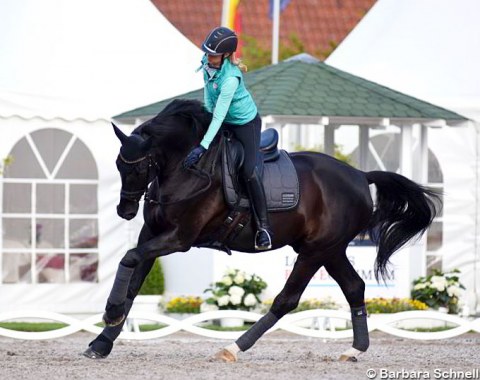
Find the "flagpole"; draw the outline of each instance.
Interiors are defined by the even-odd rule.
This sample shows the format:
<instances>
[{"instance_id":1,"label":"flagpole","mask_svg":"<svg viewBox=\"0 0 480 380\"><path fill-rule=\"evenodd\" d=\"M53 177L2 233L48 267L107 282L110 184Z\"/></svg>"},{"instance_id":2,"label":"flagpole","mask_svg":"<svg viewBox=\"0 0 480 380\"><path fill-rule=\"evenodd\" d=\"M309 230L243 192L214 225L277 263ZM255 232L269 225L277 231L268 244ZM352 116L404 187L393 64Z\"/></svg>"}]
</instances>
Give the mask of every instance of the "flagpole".
<instances>
[{"instance_id":1,"label":"flagpole","mask_svg":"<svg viewBox=\"0 0 480 380\"><path fill-rule=\"evenodd\" d=\"M222 16L221 20L221 24L222 26L226 26L228 25L228 21L230 5L230 0L223 0Z\"/></svg>"},{"instance_id":2,"label":"flagpole","mask_svg":"<svg viewBox=\"0 0 480 380\"><path fill-rule=\"evenodd\" d=\"M277 64L279 56L279 35L280 13L280 0L273 0L273 16L272 39L272 64Z\"/></svg>"}]
</instances>

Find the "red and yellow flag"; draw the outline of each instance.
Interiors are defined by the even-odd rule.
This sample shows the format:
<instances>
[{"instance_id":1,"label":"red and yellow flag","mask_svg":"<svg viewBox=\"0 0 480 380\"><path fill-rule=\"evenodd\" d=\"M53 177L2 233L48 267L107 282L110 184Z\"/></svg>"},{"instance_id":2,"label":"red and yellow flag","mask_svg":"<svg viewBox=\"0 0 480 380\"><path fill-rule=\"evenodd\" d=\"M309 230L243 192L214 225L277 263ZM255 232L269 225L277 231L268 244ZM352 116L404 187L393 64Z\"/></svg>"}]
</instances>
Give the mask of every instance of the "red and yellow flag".
<instances>
[{"instance_id":1,"label":"red and yellow flag","mask_svg":"<svg viewBox=\"0 0 480 380\"><path fill-rule=\"evenodd\" d=\"M238 6L240 2L240 0L231 0L229 1L228 10L227 23L226 27L231 28L229 29L235 30L236 22L237 24L238 14Z\"/></svg>"}]
</instances>

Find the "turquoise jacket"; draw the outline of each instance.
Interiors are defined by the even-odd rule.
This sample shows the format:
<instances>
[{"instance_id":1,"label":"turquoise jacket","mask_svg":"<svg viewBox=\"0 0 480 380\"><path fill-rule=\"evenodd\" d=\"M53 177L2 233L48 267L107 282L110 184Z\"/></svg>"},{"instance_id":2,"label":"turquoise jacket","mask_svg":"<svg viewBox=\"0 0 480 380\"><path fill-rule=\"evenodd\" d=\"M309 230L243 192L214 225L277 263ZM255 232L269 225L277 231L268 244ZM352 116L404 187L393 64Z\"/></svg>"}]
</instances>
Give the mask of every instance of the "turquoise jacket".
<instances>
[{"instance_id":1,"label":"turquoise jacket","mask_svg":"<svg viewBox=\"0 0 480 380\"><path fill-rule=\"evenodd\" d=\"M231 63L229 59L225 59L223 64L220 70L213 70L208 67L208 61L205 55L202 60L202 66L205 84L204 89L204 100L206 109L214 115L208 129L201 143L202 146L207 149L219 130L223 122L235 125L243 125L254 119L258 111L255 103L251 95L245 87L242 73L239 68Z\"/></svg>"}]
</instances>

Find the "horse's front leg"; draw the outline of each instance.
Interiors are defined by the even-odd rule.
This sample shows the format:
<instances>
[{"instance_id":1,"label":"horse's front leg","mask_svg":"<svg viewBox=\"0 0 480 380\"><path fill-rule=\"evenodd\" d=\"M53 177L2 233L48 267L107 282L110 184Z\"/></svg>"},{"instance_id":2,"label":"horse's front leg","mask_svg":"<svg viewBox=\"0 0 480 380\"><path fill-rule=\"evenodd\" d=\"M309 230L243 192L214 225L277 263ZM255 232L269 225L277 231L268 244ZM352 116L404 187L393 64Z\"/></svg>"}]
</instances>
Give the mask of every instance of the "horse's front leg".
<instances>
[{"instance_id":1,"label":"horse's front leg","mask_svg":"<svg viewBox=\"0 0 480 380\"><path fill-rule=\"evenodd\" d=\"M128 251L120 263L118 267L112 289L108 298L103 319L106 325L110 327L120 325L126 317L126 309L125 304L127 297L127 292L130 285L132 276L135 270L140 266L141 260L137 260L137 252L133 249ZM125 265L125 261L130 264L135 263L132 267Z\"/></svg>"},{"instance_id":2,"label":"horse's front leg","mask_svg":"<svg viewBox=\"0 0 480 380\"><path fill-rule=\"evenodd\" d=\"M106 358L110 353L113 347L113 343L121 333L125 320L124 318L123 322L115 326L106 326L103 330L94 340L90 342L88 347L84 353L84 356L93 359ZM128 316L129 312L138 293L146 277L150 271L156 259L144 260L139 266L138 264L131 278L127 294L127 297L124 305L125 315Z\"/></svg>"},{"instance_id":3,"label":"horse's front leg","mask_svg":"<svg viewBox=\"0 0 480 380\"><path fill-rule=\"evenodd\" d=\"M127 298L127 292L129 288L133 273L138 266L145 261L176 252L185 251L191 248L191 243L178 239L176 232L163 233L128 251L122 259L119 264L113 286L107 301L106 310L102 318L107 326L116 326L123 322L126 316L125 309L125 302Z\"/></svg>"}]
</instances>

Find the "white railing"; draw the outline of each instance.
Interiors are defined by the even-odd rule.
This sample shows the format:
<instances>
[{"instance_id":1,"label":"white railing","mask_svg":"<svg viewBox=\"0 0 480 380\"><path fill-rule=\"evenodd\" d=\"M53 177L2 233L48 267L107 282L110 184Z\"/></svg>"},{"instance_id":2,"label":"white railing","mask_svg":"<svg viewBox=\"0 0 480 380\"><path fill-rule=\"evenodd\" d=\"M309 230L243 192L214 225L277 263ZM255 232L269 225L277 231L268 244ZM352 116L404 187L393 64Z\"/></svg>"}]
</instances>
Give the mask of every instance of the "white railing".
<instances>
[{"instance_id":1,"label":"white railing","mask_svg":"<svg viewBox=\"0 0 480 380\"><path fill-rule=\"evenodd\" d=\"M396 336L409 339L426 340L446 339L460 335L470 331L480 332L480 318L473 320L469 320L453 315L429 311L408 311L393 314L383 315L380 320L374 315L368 319L369 331L377 330ZM182 320L178 320L162 314L138 311L132 311L129 316L129 320L146 320L167 325L168 326L156 330L140 332L123 330L119 337L120 339L137 340L152 339L167 336L181 330L205 337L231 340L236 339L244 332L240 331L215 331L195 325L203 322L225 318L238 318L248 321L256 321L263 316L257 313L233 310L214 311L197 314ZM28 332L16 331L5 328L0 328L0 336L28 340L54 339L66 336L82 330L97 334L101 332L103 328L95 325L102 321L102 314L97 314L83 320L52 312L30 311L0 313L0 322L39 319L64 323L69 326L54 330L41 332ZM349 338L353 337L351 329L336 330L330 321L337 320L350 321L351 317L349 312L334 310L324 310L318 309L289 314L283 318L271 329L267 333L281 329L302 336L333 339ZM406 330L391 325L408 320L428 320L442 321L456 326L447 330L431 332L422 332ZM298 322L310 319L318 321L319 317L328 322L329 328L308 328ZM323 324L313 324L318 327Z\"/></svg>"}]
</instances>

